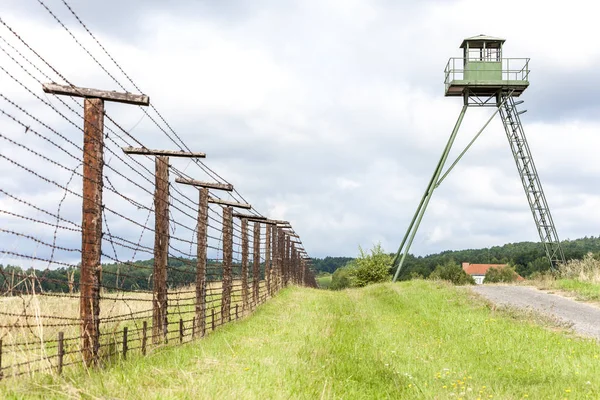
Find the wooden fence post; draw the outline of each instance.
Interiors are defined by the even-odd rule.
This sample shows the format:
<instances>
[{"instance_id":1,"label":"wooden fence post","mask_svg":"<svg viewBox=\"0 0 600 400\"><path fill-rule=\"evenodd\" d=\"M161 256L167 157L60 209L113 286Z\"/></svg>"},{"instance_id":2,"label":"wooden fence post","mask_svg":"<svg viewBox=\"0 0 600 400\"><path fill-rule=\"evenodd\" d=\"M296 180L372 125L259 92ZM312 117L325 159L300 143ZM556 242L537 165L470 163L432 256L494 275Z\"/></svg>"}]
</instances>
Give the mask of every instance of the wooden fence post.
<instances>
[{"instance_id":1,"label":"wooden fence post","mask_svg":"<svg viewBox=\"0 0 600 400\"><path fill-rule=\"evenodd\" d=\"M265 228L266 229L265 234L265 275L267 294L272 297L272 277L271 254L271 236L272 228L270 225L266 225Z\"/></svg>"},{"instance_id":2,"label":"wooden fence post","mask_svg":"<svg viewBox=\"0 0 600 400\"><path fill-rule=\"evenodd\" d=\"M259 293L260 271L260 222L254 222L253 241L253 301L255 305L259 302Z\"/></svg>"},{"instance_id":3,"label":"wooden fence post","mask_svg":"<svg viewBox=\"0 0 600 400\"><path fill-rule=\"evenodd\" d=\"M204 187L199 190L199 202L197 244L197 259L196 282L196 305L195 303L197 331L201 336L205 336L206 312L206 296L207 284L206 279L207 257L207 238L208 216L208 205L209 189Z\"/></svg>"},{"instance_id":4,"label":"wooden fence post","mask_svg":"<svg viewBox=\"0 0 600 400\"><path fill-rule=\"evenodd\" d=\"M290 264L290 259L291 243L290 236L286 234L285 235L285 246L284 253L285 251L284 258L284 273L285 285L287 286L289 282L291 265Z\"/></svg>"},{"instance_id":5,"label":"wooden fence post","mask_svg":"<svg viewBox=\"0 0 600 400\"><path fill-rule=\"evenodd\" d=\"M87 366L97 363L100 344L99 338L100 310L101 264L102 220L103 155L104 139L103 129L104 107L104 100L96 98L85 98L84 106L83 189L82 240L82 259L80 271L80 309L82 345L83 357Z\"/></svg>"},{"instance_id":6,"label":"wooden fence post","mask_svg":"<svg viewBox=\"0 0 600 400\"><path fill-rule=\"evenodd\" d=\"M128 345L128 327L124 327L123 330L123 346L122 350L123 354L123 358L125 361L127 357Z\"/></svg>"},{"instance_id":7,"label":"wooden fence post","mask_svg":"<svg viewBox=\"0 0 600 400\"><path fill-rule=\"evenodd\" d=\"M97 364L100 345L100 308L101 266L103 166L104 132L104 100L148 106L149 102L148 96L84 88L47 83L42 85L43 92L84 98L83 183L81 266L80 271L80 315L81 321L80 332L82 343L82 354L86 365Z\"/></svg>"},{"instance_id":8,"label":"wooden fence post","mask_svg":"<svg viewBox=\"0 0 600 400\"><path fill-rule=\"evenodd\" d=\"M283 288L285 281L284 272L285 270L284 261L285 239L283 229L279 228L277 236L278 236L277 257L278 266L277 266L279 278L279 289Z\"/></svg>"},{"instance_id":9,"label":"wooden fence post","mask_svg":"<svg viewBox=\"0 0 600 400\"><path fill-rule=\"evenodd\" d=\"M248 237L248 220L245 218L241 218L241 234L242 252L241 256L242 294L242 309L245 314L248 310L249 296L248 273L248 254L249 250Z\"/></svg>"},{"instance_id":10,"label":"wooden fence post","mask_svg":"<svg viewBox=\"0 0 600 400\"><path fill-rule=\"evenodd\" d=\"M179 342L181 343L183 342L184 332L184 322L182 318L180 318L179 325Z\"/></svg>"},{"instance_id":11,"label":"wooden fence post","mask_svg":"<svg viewBox=\"0 0 600 400\"><path fill-rule=\"evenodd\" d=\"M230 308L232 284L232 271L233 245L232 208L228 206L223 208L223 267L222 290L221 313L221 324L223 324L230 321Z\"/></svg>"},{"instance_id":12,"label":"wooden fence post","mask_svg":"<svg viewBox=\"0 0 600 400\"><path fill-rule=\"evenodd\" d=\"M143 321L142 334L142 338L141 349L142 353L145 357L146 353L147 341L147 321Z\"/></svg>"},{"instance_id":13,"label":"wooden fence post","mask_svg":"<svg viewBox=\"0 0 600 400\"><path fill-rule=\"evenodd\" d=\"M155 177L156 185L154 197L155 217L155 234L154 257L153 284L153 337L156 343L160 341L162 335L164 340L166 341L168 329L167 301L167 275L169 236L169 158L166 156L156 156L155 161Z\"/></svg>"},{"instance_id":14,"label":"wooden fence post","mask_svg":"<svg viewBox=\"0 0 600 400\"><path fill-rule=\"evenodd\" d=\"M62 374L63 367L64 353L64 332L60 331L59 333L58 331L58 341L57 358L58 356L57 365L57 371L59 375Z\"/></svg>"}]
</instances>

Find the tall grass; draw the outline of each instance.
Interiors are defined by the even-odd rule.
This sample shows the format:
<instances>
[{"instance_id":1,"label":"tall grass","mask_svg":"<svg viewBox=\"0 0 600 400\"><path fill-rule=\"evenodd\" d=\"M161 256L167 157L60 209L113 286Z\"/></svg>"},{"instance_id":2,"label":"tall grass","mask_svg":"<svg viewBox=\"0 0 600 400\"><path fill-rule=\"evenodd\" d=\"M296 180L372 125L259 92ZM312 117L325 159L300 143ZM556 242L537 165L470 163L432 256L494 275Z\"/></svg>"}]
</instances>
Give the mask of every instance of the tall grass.
<instances>
[{"instance_id":1,"label":"tall grass","mask_svg":"<svg viewBox=\"0 0 600 400\"><path fill-rule=\"evenodd\" d=\"M560 265L559 270L559 277L567 279L575 279L584 282L588 282L600 284L600 260L590 252L581 260L571 260L564 264Z\"/></svg>"}]
</instances>

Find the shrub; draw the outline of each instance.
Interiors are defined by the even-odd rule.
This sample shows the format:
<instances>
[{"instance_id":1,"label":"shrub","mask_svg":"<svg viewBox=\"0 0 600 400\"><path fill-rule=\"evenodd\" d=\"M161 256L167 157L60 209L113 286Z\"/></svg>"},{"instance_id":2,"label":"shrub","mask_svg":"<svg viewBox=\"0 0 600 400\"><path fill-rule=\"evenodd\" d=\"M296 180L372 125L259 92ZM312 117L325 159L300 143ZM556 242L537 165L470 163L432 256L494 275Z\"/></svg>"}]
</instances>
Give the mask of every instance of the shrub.
<instances>
[{"instance_id":1,"label":"shrub","mask_svg":"<svg viewBox=\"0 0 600 400\"><path fill-rule=\"evenodd\" d=\"M334 290L339 290L347 288L352 286L352 282L353 278L351 274L351 265L346 265L346 266L336 269L332 276L331 284L329 285L329 289Z\"/></svg>"},{"instance_id":2,"label":"shrub","mask_svg":"<svg viewBox=\"0 0 600 400\"><path fill-rule=\"evenodd\" d=\"M374 283L384 282L390 280L389 267L392 262L392 257L384 252L379 242L370 250L370 254L367 254L359 245L360 256L354 260L354 268L351 269L351 274L354 279L353 284L354 286L361 287Z\"/></svg>"},{"instance_id":3,"label":"shrub","mask_svg":"<svg viewBox=\"0 0 600 400\"><path fill-rule=\"evenodd\" d=\"M448 261L441 265L437 265L434 271L430 274L429 279L436 280L443 280L448 281L456 285L475 284L474 279L464 271L460 265L455 262L451 260L452 261Z\"/></svg>"},{"instance_id":4,"label":"shrub","mask_svg":"<svg viewBox=\"0 0 600 400\"><path fill-rule=\"evenodd\" d=\"M498 268L494 267L489 268L486 274L484 279L484 283L507 283L514 282L518 279L518 275L514 269L510 266L503 267Z\"/></svg>"}]
</instances>

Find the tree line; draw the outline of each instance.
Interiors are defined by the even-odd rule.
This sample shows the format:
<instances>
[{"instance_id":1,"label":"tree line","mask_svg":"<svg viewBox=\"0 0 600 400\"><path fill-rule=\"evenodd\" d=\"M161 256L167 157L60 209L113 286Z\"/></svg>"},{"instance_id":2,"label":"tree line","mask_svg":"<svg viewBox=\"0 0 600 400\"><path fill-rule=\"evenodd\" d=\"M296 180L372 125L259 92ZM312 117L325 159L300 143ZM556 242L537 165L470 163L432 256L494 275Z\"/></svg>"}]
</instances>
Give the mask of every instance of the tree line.
<instances>
[{"instance_id":1,"label":"tree line","mask_svg":"<svg viewBox=\"0 0 600 400\"><path fill-rule=\"evenodd\" d=\"M400 280L406 280L416 277L428 278L437 266L446 264L450 262L463 263L461 262L495 264L510 264L519 275L527 277L534 273L550 270L550 264L546 258L543 245L536 242L519 242L486 248L459 250L450 250L424 256L407 255L404 265L399 277ZM587 253L600 253L600 237L591 236L573 240L565 240L561 242L566 260L582 260ZM349 263L354 261L354 258L342 257L326 257L322 259L313 258L313 265L316 271L332 273L337 269L345 266ZM389 270L390 274L396 271Z\"/></svg>"}]
</instances>

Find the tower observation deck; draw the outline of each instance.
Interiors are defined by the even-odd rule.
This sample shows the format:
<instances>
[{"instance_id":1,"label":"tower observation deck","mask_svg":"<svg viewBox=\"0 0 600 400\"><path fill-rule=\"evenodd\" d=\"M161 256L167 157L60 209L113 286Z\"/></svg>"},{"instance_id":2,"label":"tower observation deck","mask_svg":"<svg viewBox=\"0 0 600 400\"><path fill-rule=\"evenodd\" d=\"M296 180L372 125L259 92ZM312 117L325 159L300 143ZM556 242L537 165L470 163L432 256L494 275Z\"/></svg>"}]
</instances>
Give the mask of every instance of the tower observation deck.
<instances>
[{"instance_id":1,"label":"tower observation deck","mask_svg":"<svg viewBox=\"0 0 600 400\"><path fill-rule=\"evenodd\" d=\"M492 96L500 90L512 92L512 97L518 97L529 85L529 58L502 58L504 39L483 35L464 39L460 47L463 49L463 57L455 58L450 58L444 71L445 75L445 96L463 96L466 92L478 96Z\"/></svg>"}]
</instances>

